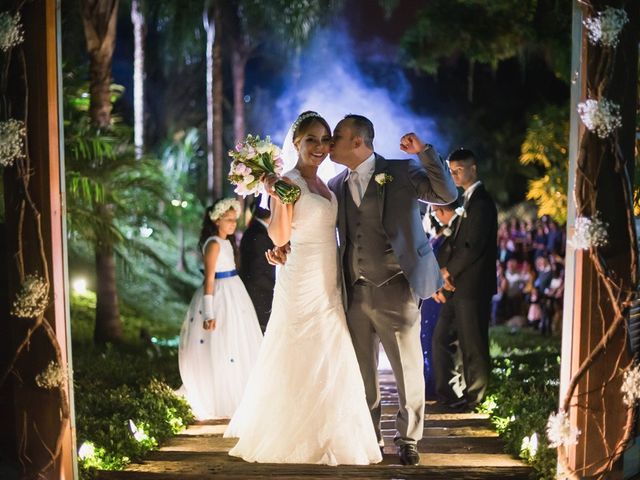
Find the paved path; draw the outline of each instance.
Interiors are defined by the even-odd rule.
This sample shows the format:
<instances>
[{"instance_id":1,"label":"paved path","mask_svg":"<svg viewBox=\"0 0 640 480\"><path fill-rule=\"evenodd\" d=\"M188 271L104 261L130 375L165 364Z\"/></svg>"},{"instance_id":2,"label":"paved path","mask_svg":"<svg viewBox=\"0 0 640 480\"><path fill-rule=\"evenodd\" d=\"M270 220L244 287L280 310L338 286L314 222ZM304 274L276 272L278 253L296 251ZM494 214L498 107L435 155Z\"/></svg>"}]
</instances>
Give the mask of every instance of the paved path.
<instances>
[{"instance_id":1,"label":"paved path","mask_svg":"<svg viewBox=\"0 0 640 480\"><path fill-rule=\"evenodd\" d=\"M503 452L503 445L492 428L487 416L482 414L457 414L445 413L428 401L424 433L424 437L418 445L421 456L420 466L412 467L402 466L398 460L393 443L395 413L397 409L397 399L394 380L390 372L382 372L383 406L382 428L385 439L384 459L380 464L368 466L342 466L334 467L315 465L252 464L226 455L236 440L221 438L228 420L216 420L203 422L193 425L180 435L172 439L159 450L151 453L142 463L130 465L127 470L119 472L101 472L97 478L107 480L146 479L150 480L175 479L257 480L262 479L311 480L344 479L375 480L386 479L391 480L474 479L527 479L531 471L526 465Z\"/></svg>"}]
</instances>

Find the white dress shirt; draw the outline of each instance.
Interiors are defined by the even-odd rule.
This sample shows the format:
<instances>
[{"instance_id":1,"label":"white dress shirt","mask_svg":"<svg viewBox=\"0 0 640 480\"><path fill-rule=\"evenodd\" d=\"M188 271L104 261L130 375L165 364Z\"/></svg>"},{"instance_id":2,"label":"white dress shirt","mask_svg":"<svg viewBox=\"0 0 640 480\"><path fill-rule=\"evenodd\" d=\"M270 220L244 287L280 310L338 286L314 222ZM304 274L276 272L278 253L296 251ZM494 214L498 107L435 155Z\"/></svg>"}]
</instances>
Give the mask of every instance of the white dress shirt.
<instances>
[{"instance_id":1,"label":"white dress shirt","mask_svg":"<svg viewBox=\"0 0 640 480\"><path fill-rule=\"evenodd\" d=\"M480 186L482 182L479 180L473 184L466 189L463 193L463 205L467 205L472 195L476 189Z\"/></svg>"},{"instance_id":2,"label":"white dress shirt","mask_svg":"<svg viewBox=\"0 0 640 480\"><path fill-rule=\"evenodd\" d=\"M354 202L359 208L361 200L375 170L375 155L373 152L371 155L353 170L349 170L349 174L347 177L348 186Z\"/></svg>"}]
</instances>

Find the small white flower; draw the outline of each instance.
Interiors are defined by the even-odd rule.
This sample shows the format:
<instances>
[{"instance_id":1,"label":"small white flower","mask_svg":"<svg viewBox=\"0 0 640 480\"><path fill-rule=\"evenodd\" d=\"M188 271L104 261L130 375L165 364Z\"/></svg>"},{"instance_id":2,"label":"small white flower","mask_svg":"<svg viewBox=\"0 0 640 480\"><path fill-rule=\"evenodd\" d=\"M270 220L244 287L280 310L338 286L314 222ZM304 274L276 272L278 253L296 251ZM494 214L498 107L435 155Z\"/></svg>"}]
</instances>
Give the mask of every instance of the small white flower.
<instances>
[{"instance_id":1,"label":"small white flower","mask_svg":"<svg viewBox=\"0 0 640 480\"><path fill-rule=\"evenodd\" d=\"M48 296L49 290L49 286L42 278L37 275L27 275L24 280L21 290L17 295L11 311L12 315L23 318L32 318L40 316L48 306L49 300Z\"/></svg>"},{"instance_id":2,"label":"small white flower","mask_svg":"<svg viewBox=\"0 0 640 480\"><path fill-rule=\"evenodd\" d=\"M620 106L604 98L599 101L593 99L589 99L584 102L578 104L578 112L582 121L588 130L595 133L602 139L606 138L614 131L622 125L622 121L620 113Z\"/></svg>"},{"instance_id":3,"label":"small white flower","mask_svg":"<svg viewBox=\"0 0 640 480\"><path fill-rule=\"evenodd\" d=\"M451 228L448 226L442 230L442 234L446 237L450 237L451 236L453 232Z\"/></svg>"},{"instance_id":4,"label":"small white flower","mask_svg":"<svg viewBox=\"0 0 640 480\"><path fill-rule=\"evenodd\" d=\"M538 438L537 433L534 432L531 436L524 436L521 446L521 452L526 453L529 458L533 458L537 455L539 443L538 442Z\"/></svg>"},{"instance_id":5,"label":"small white flower","mask_svg":"<svg viewBox=\"0 0 640 480\"><path fill-rule=\"evenodd\" d=\"M623 402L629 407L633 407L640 398L640 363L635 363L624 372L623 383L621 387L621 391L623 394Z\"/></svg>"},{"instance_id":6,"label":"small white flower","mask_svg":"<svg viewBox=\"0 0 640 480\"><path fill-rule=\"evenodd\" d=\"M583 217L577 217L575 221L575 228L573 236L568 242L575 250L587 250L593 247L598 247L605 246L608 242L608 237L607 226L609 225L601 220L598 212L593 218Z\"/></svg>"},{"instance_id":7,"label":"small white flower","mask_svg":"<svg viewBox=\"0 0 640 480\"><path fill-rule=\"evenodd\" d=\"M375 175L374 179L377 184L381 186L385 185L385 184L390 182L393 181L393 177L389 174L385 173L380 173Z\"/></svg>"},{"instance_id":8,"label":"small white flower","mask_svg":"<svg viewBox=\"0 0 640 480\"><path fill-rule=\"evenodd\" d=\"M575 427L571 426L568 416L562 409L556 414L550 414L546 427L547 439L548 437L550 443L549 445L551 448L564 447L577 444L577 439L581 432Z\"/></svg>"},{"instance_id":9,"label":"small white flower","mask_svg":"<svg viewBox=\"0 0 640 480\"><path fill-rule=\"evenodd\" d=\"M620 33L625 25L629 20L626 10L607 6L604 11L598 12L596 16L588 18L583 22L588 31L588 38L592 44L601 44L607 47L615 47L619 41Z\"/></svg>"},{"instance_id":10,"label":"small white flower","mask_svg":"<svg viewBox=\"0 0 640 480\"><path fill-rule=\"evenodd\" d=\"M13 119L8 120L0 123L0 164L6 167L11 166L17 159L24 158L25 142L26 130L24 122Z\"/></svg>"},{"instance_id":11,"label":"small white flower","mask_svg":"<svg viewBox=\"0 0 640 480\"><path fill-rule=\"evenodd\" d=\"M462 205L454 210L455 214L459 217L461 217L465 218L467 215L465 208Z\"/></svg>"},{"instance_id":12,"label":"small white flower","mask_svg":"<svg viewBox=\"0 0 640 480\"><path fill-rule=\"evenodd\" d=\"M20 44L24 41L23 30L21 22L20 14L19 12L12 16L7 12L2 12L0 15L0 51L6 52L12 48Z\"/></svg>"},{"instance_id":13,"label":"small white flower","mask_svg":"<svg viewBox=\"0 0 640 480\"><path fill-rule=\"evenodd\" d=\"M53 361L51 361L45 370L38 374L35 379L36 384L41 388L49 390L56 388L62 385L66 382L67 376L66 371L58 364Z\"/></svg>"}]
</instances>

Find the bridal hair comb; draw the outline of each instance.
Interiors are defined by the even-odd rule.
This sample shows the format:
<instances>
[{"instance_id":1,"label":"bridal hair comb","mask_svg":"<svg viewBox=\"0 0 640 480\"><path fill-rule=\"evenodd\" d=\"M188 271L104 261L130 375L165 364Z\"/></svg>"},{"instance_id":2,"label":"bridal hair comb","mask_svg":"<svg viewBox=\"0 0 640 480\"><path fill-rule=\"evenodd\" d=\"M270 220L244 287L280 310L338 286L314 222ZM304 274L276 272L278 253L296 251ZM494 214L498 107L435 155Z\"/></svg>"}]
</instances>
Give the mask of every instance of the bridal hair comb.
<instances>
[{"instance_id":1,"label":"bridal hair comb","mask_svg":"<svg viewBox=\"0 0 640 480\"><path fill-rule=\"evenodd\" d=\"M293 136L295 139L295 135L298 128L301 122L308 118L316 117L320 117L320 116L317 112L313 111L307 111L298 116L298 118L297 118L292 126L292 130Z\"/></svg>"}]
</instances>

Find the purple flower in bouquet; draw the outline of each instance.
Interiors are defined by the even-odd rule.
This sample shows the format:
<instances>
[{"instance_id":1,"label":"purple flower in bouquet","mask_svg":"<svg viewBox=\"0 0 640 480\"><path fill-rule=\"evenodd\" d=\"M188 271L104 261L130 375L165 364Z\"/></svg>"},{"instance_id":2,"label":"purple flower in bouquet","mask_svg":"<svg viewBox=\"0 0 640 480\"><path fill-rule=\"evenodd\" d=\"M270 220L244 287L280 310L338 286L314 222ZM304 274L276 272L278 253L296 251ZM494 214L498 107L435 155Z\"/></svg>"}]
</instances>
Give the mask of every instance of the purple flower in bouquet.
<instances>
[{"instance_id":1,"label":"purple flower in bouquet","mask_svg":"<svg viewBox=\"0 0 640 480\"><path fill-rule=\"evenodd\" d=\"M280 157L280 149L271 143L269 135L263 141L259 136L249 134L244 142L238 143L233 150L229 150L229 156L233 158L229 174L229 181L236 186L235 193L244 196L258 193L261 188L261 179L264 174L282 175L283 161ZM274 190L282 202L286 204L294 203L300 197L300 187L278 180L274 185Z\"/></svg>"}]
</instances>

